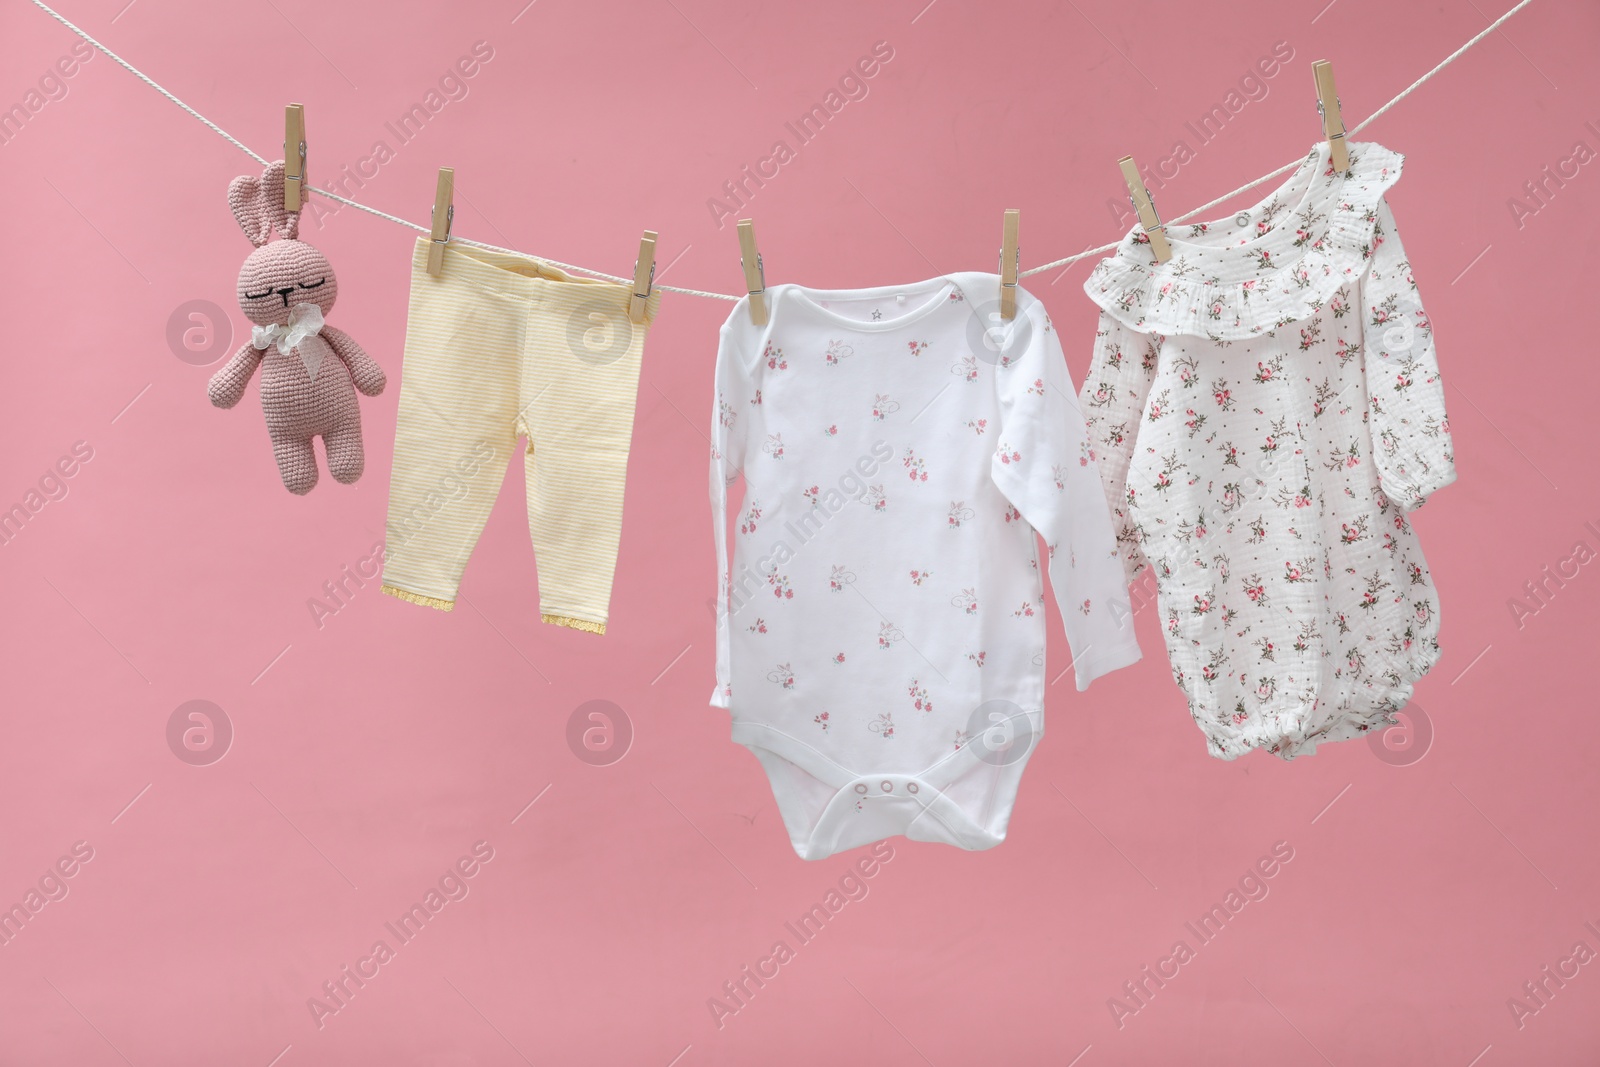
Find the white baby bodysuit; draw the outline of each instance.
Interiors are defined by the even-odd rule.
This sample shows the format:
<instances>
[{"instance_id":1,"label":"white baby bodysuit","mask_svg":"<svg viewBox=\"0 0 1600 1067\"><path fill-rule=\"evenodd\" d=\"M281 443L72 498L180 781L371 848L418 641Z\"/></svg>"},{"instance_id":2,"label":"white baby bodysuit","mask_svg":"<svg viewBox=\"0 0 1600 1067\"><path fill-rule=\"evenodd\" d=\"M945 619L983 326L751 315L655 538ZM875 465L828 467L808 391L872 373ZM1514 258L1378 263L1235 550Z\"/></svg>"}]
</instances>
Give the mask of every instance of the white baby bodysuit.
<instances>
[{"instance_id":1,"label":"white baby bodysuit","mask_svg":"<svg viewBox=\"0 0 1600 1067\"><path fill-rule=\"evenodd\" d=\"M1080 397L1131 577L1153 564L1173 674L1214 756L1230 760L1257 746L1287 759L1390 721L1438 657L1438 607L1431 576L1406 514L1456 477L1432 331L1383 193L1400 177L1403 157L1375 143L1351 143L1349 170L1335 172L1325 142L1266 200L1226 221L1167 227L1173 257L1158 264L1138 228L1093 271L1084 288L1102 309L1092 363Z\"/></svg>"},{"instance_id":2,"label":"white baby bodysuit","mask_svg":"<svg viewBox=\"0 0 1600 1067\"><path fill-rule=\"evenodd\" d=\"M982 850L1002 842L1024 764L1043 732L1045 618L1035 530L1047 541L1049 572L1073 654L1078 688L1139 658L1114 532L1056 332L1039 301L1020 289L1015 320L999 319L997 276L964 273L900 287L829 292L781 284L768 289L769 324L756 327L742 299L720 331L710 481L721 584L717 615L717 686L711 704L731 711L733 740L750 748L763 765L795 850L814 860L894 835ZM730 572L728 488L743 474L746 489L736 511Z\"/></svg>"}]
</instances>

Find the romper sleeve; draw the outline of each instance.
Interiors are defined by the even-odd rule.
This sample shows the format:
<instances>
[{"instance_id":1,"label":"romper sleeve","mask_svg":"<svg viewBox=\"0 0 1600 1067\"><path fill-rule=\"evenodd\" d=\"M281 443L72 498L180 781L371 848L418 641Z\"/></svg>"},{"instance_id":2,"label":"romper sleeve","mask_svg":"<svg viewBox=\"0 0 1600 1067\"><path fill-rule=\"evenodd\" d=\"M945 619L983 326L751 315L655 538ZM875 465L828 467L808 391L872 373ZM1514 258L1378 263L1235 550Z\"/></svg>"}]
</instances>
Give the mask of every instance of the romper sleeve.
<instances>
[{"instance_id":1,"label":"romper sleeve","mask_svg":"<svg viewBox=\"0 0 1600 1067\"><path fill-rule=\"evenodd\" d=\"M991 459L991 476L1002 492L1047 544L1049 576L1073 656L1078 691L1086 690L1095 678L1137 661L1141 655L1134 631L1126 583L1096 464L1090 457L1085 424L1053 324L1038 300L1019 292L1017 316L1010 341L1000 355L995 373L1000 413L997 447Z\"/></svg>"},{"instance_id":2,"label":"romper sleeve","mask_svg":"<svg viewBox=\"0 0 1600 1067\"><path fill-rule=\"evenodd\" d=\"M1080 393L1080 406L1085 415L1091 458L1097 466L1127 577L1130 582L1149 566L1128 511L1126 477L1134 455L1140 424L1157 368L1159 350L1152 336L1130 329L1108 311L1102 310L1097 328L1093 356Z\"/></svg>"},{"instance_id":3,"label":"romper sleeve","mask_svg":"<svg viewBox=\"0 0 1600 1067\"><path fill-rule=\"evenodd\" d=\"M730 649L729 645L731 580L728 541L728 488L743 475L748 410L752 387L744 371L740 344L729 324L721 329L715 372L715 403L711 428L709 486L713 517L718 579L716 605L716 688L710 700L711 706L728 709L731 695ZM742 302L735 310L735 316L746 307Z\"/></svg>"},{"instance_id":4,"label":"romper sleeve","mask_svg":"<svg viewBox=\"0 0 1600 1067\"><path fill-rule=\"evenodd\" d=\"M1363 343L1374 459L1383 493L1406 512L1421 506L1432 493L1456 479L1448 419L1430 322L1421 302L1411 268L1386 201L1379 200L1372 242L1372 261L1364 286Z\"/></svg>"}]
</instances>

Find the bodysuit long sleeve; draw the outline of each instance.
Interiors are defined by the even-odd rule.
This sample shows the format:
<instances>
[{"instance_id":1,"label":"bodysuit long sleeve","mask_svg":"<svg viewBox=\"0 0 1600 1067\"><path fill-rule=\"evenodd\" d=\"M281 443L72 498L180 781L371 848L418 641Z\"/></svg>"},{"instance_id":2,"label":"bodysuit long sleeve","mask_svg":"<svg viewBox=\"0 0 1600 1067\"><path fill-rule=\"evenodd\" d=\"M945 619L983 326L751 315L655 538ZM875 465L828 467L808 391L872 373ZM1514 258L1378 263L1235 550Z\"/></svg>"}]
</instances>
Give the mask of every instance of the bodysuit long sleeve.
<instances>
[{"instance_id":1,"label":"bodysuit long sleeve","mask_svg":"<svg viewBox=\"0 0 1600 1067\"><path fill-rule=\"evenodd\" d=\"M1019 310L1013 345L999 356L995 377L1001 421L990 468L995 482L1025 520L1046 542L1049 576L1072 652L1077 688L1082 692L1097 677L1138 660L1125 580L1097 466L1091 454L1086 425L1054 325L1040 303L1031 300Z\"/></svg>"},{"instance_id":2,"label":"bodysuit long sleeve","mask_svg":"<svg viewBox=\"0 0 1600 1067\"><path fill-rule=\"evenodd\" d=\"M745 460L744 427L740 422L741 411L751 405L753 393L736 344L730 341L731 326L724 326L719 335L719 347L715 372L715 406L711 428L709 485L718 576L718 591L715 603L715 663L716 688L710 701L713 706L727 708L731 680L729 654L730 599L735 595L729 564L728 539L728 513L729 489L741 479Z\"/></svg>"}]
</instances>

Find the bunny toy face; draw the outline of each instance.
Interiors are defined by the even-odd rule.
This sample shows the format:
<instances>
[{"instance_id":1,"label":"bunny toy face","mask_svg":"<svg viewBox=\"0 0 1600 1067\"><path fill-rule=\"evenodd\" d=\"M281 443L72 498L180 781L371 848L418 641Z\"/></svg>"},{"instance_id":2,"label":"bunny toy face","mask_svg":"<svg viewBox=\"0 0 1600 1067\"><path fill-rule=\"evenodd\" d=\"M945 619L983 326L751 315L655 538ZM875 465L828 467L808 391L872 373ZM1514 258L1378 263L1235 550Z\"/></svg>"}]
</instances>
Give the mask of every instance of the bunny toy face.
<instances>
[{"instance_id":1,"label":"bunny toy face","mask_svg":"<svg viewBox=\"0 0 1600 1067\"><path fill-rule=\"evenodd\" d=\"M297 239L299 213L283 209L284 164L280 161L272 163L259 178L251 176L236 177L229 186L229 205L245 236L256 246L241 268L236 289L240 307L251 322L261 326L287 324L292 305L315 302L325 315L334 306L338 283L329 263L315 247ZM274 229L284 239L271 242Z\"/></svg>"},{"instance_id":2,"label":"bunny toy face","mask_svg":"<svg viewBox=\"0 0 1600 1067\"><path fill-rule=\"evenodd\" d=\"M251 322L262 326L287 323L291 306L302 303L316 303L325 315L331 310L337 296L337 279L328 261L315 247L303 241L291 239L277 241L259 247L247 257L238 276L237 293L240 307Z\"/></svg>"}]
</instances>

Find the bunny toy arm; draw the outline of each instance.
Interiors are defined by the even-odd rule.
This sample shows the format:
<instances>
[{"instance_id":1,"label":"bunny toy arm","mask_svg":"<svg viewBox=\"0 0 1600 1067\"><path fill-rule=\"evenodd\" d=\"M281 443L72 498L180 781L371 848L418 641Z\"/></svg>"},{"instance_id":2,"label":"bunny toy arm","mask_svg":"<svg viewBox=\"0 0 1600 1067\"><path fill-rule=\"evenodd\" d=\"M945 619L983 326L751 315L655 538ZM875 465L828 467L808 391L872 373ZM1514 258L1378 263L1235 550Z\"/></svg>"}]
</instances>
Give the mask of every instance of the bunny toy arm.
<instances>
[{"instance_id":1,"label":"bunny toy arm","mask_svg":"<svg viewBox=\"0 0 1600 1067\"><path fill-rule=\"evenodd\" d=\"M245 342L224 367L211 378L208 384L208 394L212 403L219 408L227 409L236 405L242 397L250 379L260 362L263 352L255 348L251 342Z\"/></svg>"},{"instance_id":2,"label":"bunny toy arm","mask_svg":"<svg viewBox=\"0 0 1600 1067\"><path fill-rule=\"evenodd\" d=\"M346 333L330 326L325 326L320 333L349 369L356 387L363 395L374 396L381 394L386 385L386 375L380 366Z\"/></svg>"}]
</instances>

